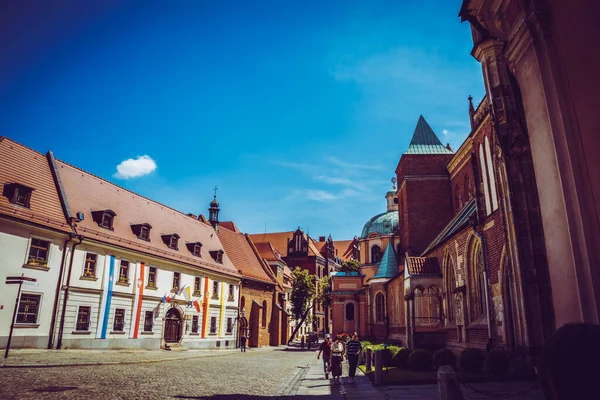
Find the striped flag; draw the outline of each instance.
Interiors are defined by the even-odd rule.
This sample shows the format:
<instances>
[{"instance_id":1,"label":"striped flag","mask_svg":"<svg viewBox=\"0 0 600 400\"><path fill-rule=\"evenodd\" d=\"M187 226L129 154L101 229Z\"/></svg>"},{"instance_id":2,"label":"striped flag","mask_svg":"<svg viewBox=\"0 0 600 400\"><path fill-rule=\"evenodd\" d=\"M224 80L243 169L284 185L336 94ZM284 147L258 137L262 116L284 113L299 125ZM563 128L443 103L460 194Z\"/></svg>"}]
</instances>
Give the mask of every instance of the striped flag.
<instances>
[{"instance_id":1,"label":"striped flag","mask_svg":"<svg viewBox=\"0 0 600 400\"><path fill-rule=\"evenodd\" d=\"M187 286L188 285L183 285L176 293L177 295L181 295L184 290Z\"/></svg>"},{"instance_id":2,"label":"striped flag","mask_svg":"<svg viewBox=\"0 0 600 400\"><path fill-rule=\"evenodd\" d=\"M191 291L189 286L187 286L184 291L183 293L185 300L189 302L191 299Z\"/></svg>"},{"instance_id":3,"label":"striped flag","mask_svg":"<svg viewBox=\"0 0 600 400\"><path fill-rule=\"evenodd\" d=\"M197 299L196 299L192 302L197 312L200 312L200 305Z\"/></svg>"}]
</instances>

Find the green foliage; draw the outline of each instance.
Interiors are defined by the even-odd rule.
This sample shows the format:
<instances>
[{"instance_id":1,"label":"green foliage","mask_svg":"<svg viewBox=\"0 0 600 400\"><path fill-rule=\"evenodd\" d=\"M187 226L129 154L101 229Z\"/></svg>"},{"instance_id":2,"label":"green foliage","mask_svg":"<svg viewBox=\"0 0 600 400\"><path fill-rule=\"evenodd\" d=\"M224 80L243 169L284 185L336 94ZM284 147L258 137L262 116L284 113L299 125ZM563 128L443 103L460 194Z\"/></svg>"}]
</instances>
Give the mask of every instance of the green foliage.
<instances>
[{"instance_id":1,"label":"green foliage","mask_svg":"<svg viewBox=\"0 0 600 400\"><path fill-rule=\"evenodd\" d=\"M453 368L457 367L456 366L457 358L455 354L450 350L446 348L438 349L434 354L434 365L437 370L440 366L448 365Z\"/></svg>"},{"instance_id":2,"label":"green foliage","mask_svg":"<svg viewBox=\"0 0 600 400\"><path fill-rule=\"evenodd\" d=\"M315 295L315 286L314 282L315 280L314 276L309 274L307 270L300 269L299 267L295 267L292 273L294 274L292 285L291 301L293 318L299 320L302 318L312 301Z\"/></svg>"},{"instance_id":3,"label":"green foliage","mask_svg":"<svg viewBox=\"0 0 600 400\"><path fill-rule=\"evenodd\" d=\"M472 373L477 373L481 371L485 357L485 356L482 350L468 347L463 350L459 358L459 362L461 370L465 372Z\"/></svg>"},{"instance_id":4,"label":"green foliage","mask_svg":"<svg viewBox=\"0 0 600 400\"><path fill-rule=\"evenodd\" d=\"M507 373L510 366L510 360L507 354L504 350L500 349L493 349L487 356L486 361L486 365L489 371L495 376L505 376Z\"/></svg>"},{"instance_id":5,"label":"green foliage","mask_svg":"<svg viewBox=\"0 0 600 400\"><path fill-rule=\"evenodd\" d=\"M408 358L408 365L411 370L415 372L423 372L432 370L433 356L430 350L423 349L416 349L411 352Z\"/></svg>"},{"instance_id":6,"label":"green foliage","mask_svg":"<svg viewBox=\"0 0 600 400\"><path fill-rule=\"evenodd\" d=\"M362 341L360 342L363 349L364 350L368 347L372 346L374 344L369 341Z\"/></svg>"},{"instance_id":7,"label":"green foliage","mask_svg":"<svg viewBox=\"0 0 600 400\"><path fill-rule=\"evenodd\" d=\"M352 259L345 262L344 262L340 268L341 273L342 272L358 272L360 268L360 262L357 260Z\"/></svg>"},{"instance_id":8,"label":"green foliage","mask_svg":"<svg viewBox=\"0 0 600 400\"><path fill-rule=\"evenodd\" d=\"M331 282L329 276L324 276L319 279L319 293L317 294L316 301L322 305L325 308L331 307L331 299L329 295L331 291Z\"/></svg>"}]
</instances>

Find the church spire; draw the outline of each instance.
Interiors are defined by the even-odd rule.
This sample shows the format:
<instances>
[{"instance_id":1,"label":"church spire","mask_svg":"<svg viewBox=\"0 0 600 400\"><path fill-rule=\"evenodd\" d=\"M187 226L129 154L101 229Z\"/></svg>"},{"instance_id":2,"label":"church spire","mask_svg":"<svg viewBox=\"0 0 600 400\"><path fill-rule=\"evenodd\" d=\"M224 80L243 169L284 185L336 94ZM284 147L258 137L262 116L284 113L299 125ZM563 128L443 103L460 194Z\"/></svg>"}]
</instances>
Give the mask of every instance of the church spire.
<instances>
[{"instance_id":1,"label":"church spire","mask_svg":"<svg viewBox=\"0 0 600 400\"><path fill-rule=\"evenodd\" d=\"M217 232L218 230L219 221L218 217L220 209L219 207L219 203L216 198L216 193L219 187L215 186L214 191L214 197L213 201L211 201L209 209L209 221L210 223Z\"/></svg>"},{"instance_id":2,"label":"church spire","mask_svg":"<svg viewBox=\"0 0 600 400\"><path fill-rule=\"evenodd\" d=\"M408 149L404 154L453 154L452 151L448 150L441 142L422 115L420 115Z\"/></svg>"}]
</instances>

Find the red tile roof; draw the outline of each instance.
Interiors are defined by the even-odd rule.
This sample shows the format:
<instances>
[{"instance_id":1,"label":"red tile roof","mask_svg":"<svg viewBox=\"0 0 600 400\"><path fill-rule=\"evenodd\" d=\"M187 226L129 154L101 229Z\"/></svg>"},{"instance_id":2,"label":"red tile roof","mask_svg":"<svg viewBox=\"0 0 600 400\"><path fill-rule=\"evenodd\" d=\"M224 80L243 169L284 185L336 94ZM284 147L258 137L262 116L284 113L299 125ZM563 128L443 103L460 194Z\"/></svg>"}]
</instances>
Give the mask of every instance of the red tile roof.
<instances>
[{"instance_id":1,"label":"red tile roof","mask_svg":"<svg viewBox=\"0 0 600 400\"><path fill-rule=\"evenodd\" d=\"M253 250L252 245L248 237L238 231L234 231L227 228L223 225L236 227L233 223L227 224L220 223L218 231L218 236L222 243L226 253L230 258L236 268L241 271L243 276L266 282L275 283L275 281L272 277L265 269L264 265L257 254Z\"/></svg>"},{"instance_id":2,"label":"red tile roof","mask_svg":"<svg viewBox=\"0 0 600 400\"><path fill-rule=\"evenodd\" d=\"M288 232L281 232L258 234L252 234L250 235L254 243L255 242L269 242L276 248L281 252L282 256L287 256L288 240L292 240L294 234L293 230ZM317 248L313 239L309 237L308 244L308 252L310 256L321 255L320 251Z\"/></svg>"},{"instance_id":3,"label":"red tile roof","mask_svg":"<svg viewBox=\"0 0 600 400\"><path fill-rule=\"evenodd\" d=\"M222 227L223 227L234 232L238 232L239 234L240 230L237 227L233 221L222 221L224 222L219 222L219 226Z\"/></svg>"},{"instance_id":4,"label":"red tile roof","mask_svg":"<svg viewBox=\"0 0 600 400\"><path fill-rule=\"evenodd\" d=\"M274 248L270 242L254 242L255 246L259 253L261 257L268 261L277 261L286 264L281 258L281 254L278 250Z\"/></svg>"},{"instance_id":5,"label":"red tile roof","mask_svg":"<svg viewBox=\"0 0 600 400\"><path fill-rule=\"evenodd\" d=\"M436 257L408 257L408 271L410 275L441 275L441 271Z\"/></svg>"},{"instance_id":6,"label":"red tile roof","mask_svg":"<svg viewBox=\"0 0 600 400\"><path fill-rule=\"evenodd\" d=\"M64 187L65 193L73 214L81 211L84 215L84 220L79 223L76 230L87 238L107 243L197 267L236 277L240 276L225 252L222 264L214 261L209 252L224 249L218 237L210 226L197 219L120 187L114 184L61 161L57 161L58 171ZM102 228L93 220L91 212L108 209L116 213L112 230ZM132 231L131 224L149 223L152 227L149 242L138 238ZM170 249L163 241L161 235L174 233L180 236L178 249ZM200 258L193 256L185 243L202 242Z\"/></svg>"},{"instance_id":7,"label":"red tile roof","mask_svg":"<svg viewBox=\"0 0 600 400\"><path fill-rule=\"evenodd\" d=\"M353 243L356 241L354 240L341 240L333 241L334 246L337 251L337 256L345 262L351 259L353 255Z\"/></svg>"},{"instance_id":8,"label":"red tile roof","mask_svg":"<svg viewBox=\"0 0 600 400\"><path fill-rule=\"evenodd\" d=\"M47 156L26 147L5 137L0 137L0 183L3 187L9 183L18 183L33 189L31 195L29 208L24 207L11 203L5 195L0 196L0 214L48 227L65 232L73 232L65 216L50 167Z\"/></svg>"}]
</instances>

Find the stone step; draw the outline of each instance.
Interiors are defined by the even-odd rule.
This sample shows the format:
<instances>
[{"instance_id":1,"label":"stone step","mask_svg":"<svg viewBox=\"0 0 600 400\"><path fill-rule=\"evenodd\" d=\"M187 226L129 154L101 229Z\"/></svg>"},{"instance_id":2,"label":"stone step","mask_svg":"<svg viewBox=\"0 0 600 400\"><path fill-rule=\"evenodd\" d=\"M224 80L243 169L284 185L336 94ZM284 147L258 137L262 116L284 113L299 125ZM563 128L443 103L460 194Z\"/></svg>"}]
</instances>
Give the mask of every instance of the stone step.
<instances>
[{"instance_id":1,"label":"stone step","mask_svg":"<svg viewBox=\"0 0 600 400\"><path fill-rule=\"evenodd\" d=\"M189 349L177 343L172 343L174 344L166 344L165 350L177 352L186 351L190 350Z\"/></svg>"}]
</instances>

